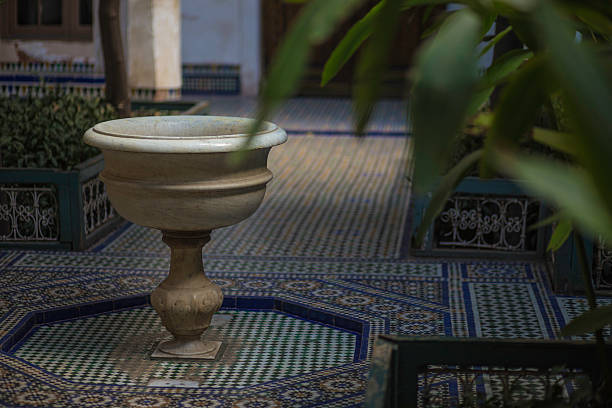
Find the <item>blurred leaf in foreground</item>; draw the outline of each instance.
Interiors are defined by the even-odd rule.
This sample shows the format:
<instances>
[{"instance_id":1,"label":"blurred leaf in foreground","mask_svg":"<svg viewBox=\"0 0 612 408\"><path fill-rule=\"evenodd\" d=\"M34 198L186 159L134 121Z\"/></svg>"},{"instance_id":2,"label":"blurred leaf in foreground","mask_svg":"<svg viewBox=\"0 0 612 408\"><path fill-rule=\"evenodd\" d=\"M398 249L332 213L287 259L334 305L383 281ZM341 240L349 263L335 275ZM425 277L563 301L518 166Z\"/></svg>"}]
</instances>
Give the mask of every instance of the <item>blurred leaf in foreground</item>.
<instances>
[{"instance_id":1,"label":"blurred leaf in foreground","mask_svg":"<svg viewBox=\"0 0 612 408\"><path fill-rule=\"evenodd\" d=\"M295 91L306 68L311 47L321 43L329 37L343 20L349 16L364 0L313 0L305 4L300 14L287 34L274 59L262 90L257 115L250 133L255 133L263 121L276 109L278 105Z\"/></svg>"},{"instance_id":2,"label":"blurred leaf in foreground","mask_svg":"<svg viewBox=\"0 0 612 408\"><path fill-rule=\"evenodd\" d=\"M505 169L530 191L535 195L553 204L565 213L579 229L594 236L601 235L607 242L612 242L612 212L606 205L587 172L580 168L552 161L548 159L532 157L523 157L505 154L497 154L496 159L500 166Z\"/></svg>"},{"instance_id":3,"label":"blurred leaf in foreground","mask_svg":"<svg viewBox=\"0 0 612 408\"><path fill-rule=\"evenodd\" d=\"M469 105L469 101L474 91L478 79L476 47L479 39L480 21L477 15L468 9L457 12L445 22L436 36L422 48L418 55L413 75L414 87L412 93L412 115L415 138L415 189L419 192L425 192L445 170L452 145L453 136L463 127Z\"/></svg>"},{"instance_id":4,"label":"blurred leaf in foreground","mask_svg":"<svg viewBox=\"0 0 612 408\"><path fill-rule=\"evenodd\" d=\"M391 46L393 45L398 26L402 0L383 0L380 11L374 18L373 25L373 33L366 47L360 55L357 64L353 91L354 95L354 108L356 116L356 133L361 134L369 120L375 104L379 96L378 92L387 70Z\"/></svg>"}]
</instances>

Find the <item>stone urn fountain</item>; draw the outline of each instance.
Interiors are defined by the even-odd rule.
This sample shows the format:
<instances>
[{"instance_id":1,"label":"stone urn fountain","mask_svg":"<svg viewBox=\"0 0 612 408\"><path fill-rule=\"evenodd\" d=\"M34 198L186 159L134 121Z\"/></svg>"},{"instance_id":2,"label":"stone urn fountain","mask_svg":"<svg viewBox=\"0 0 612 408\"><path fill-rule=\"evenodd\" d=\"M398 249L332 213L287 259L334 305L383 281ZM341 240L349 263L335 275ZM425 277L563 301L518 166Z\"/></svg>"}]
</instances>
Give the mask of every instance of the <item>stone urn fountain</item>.
<instances>
[{"instance_id":1,"label":"stone urn fountain","mask_svg":"<svg viewBox=\"0 0 612 408\"><path fill-rule=\"evenodd\" d=\"M207 278L203 269L202 248L210 239L210 232L215 229L236 224L253 214L263 200L267 184L273 177L267 166L268 153L273 146L284 143L287 138L285 131L272 123L264 122L262 128L250 141L240 160L235 160L234 153L244 148L252 120L243 118L204 116L163 116L119 119L100 123L85 132L84 141L102 150L106 166L100 175L112 204L121 216L137 224L161 230L163 234L163 240L171 249L170 273L151 294L151 303L174 339L159 343L152 357L214 359L221 346L220 342L201 340L202 333L209 327L213 314L220 308L223 298L220 288Z\"/></svg>"}]
</instances>

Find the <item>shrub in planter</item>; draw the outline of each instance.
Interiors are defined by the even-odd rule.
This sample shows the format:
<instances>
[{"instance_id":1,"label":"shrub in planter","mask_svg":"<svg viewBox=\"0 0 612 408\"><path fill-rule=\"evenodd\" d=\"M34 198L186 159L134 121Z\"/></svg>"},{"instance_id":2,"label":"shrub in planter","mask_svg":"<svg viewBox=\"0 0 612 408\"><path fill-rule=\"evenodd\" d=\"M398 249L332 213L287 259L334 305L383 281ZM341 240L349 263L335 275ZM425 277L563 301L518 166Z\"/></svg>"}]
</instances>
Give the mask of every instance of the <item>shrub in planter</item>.
<instances>
[{"instance_id":1,"label":"shrub in planter","mask_svg":"<svg viewBox=\"0 0 612 408\"><path fill-rule=\"evenodd\" d=\"M99 122L116 118L117 116L112 106L101 99L88 99L75 95L52 95L39 98L30 97L26 98L6 97L0 99L0 167L37 168L52 168L70 171L75 166L95 156L99 153L96 149L83 143L81 139L84 131Z\"/></svg>"},{"instance_id":2,"label":"shrub in planter","mask_svg":"<svg viewBox=\"0 0 612 408\"><path fill-rule=\"evenodd\" d=\"M116 224L120 220L107 199L103 185L96 177L103 167L102 156L93 148L82 142L82 134L88 128L99 122L116 118L115 110L109 104L99 99L86 99L78 96L57 94L38 98L0 98L0 243L5 246L81 249L92 243Z\"/></svg>"},{"instance_id":3,"label":"shrub in planter","mask_svg":"<svg viewBox=\"0 0 612 408\"><path fill-rule=\"evenodd\" d=\"M427 226L436 218L455 189L473 167L478 167L482 176L490 177L499 171L519 180L527 190L561 210L554 219L558 222L550 241L556 245L574 235L590 311L573 320L561 331L563 336L595 331L597 359L602 374L592 386L595 395L588 406L607 406L612 399L612 368L601 329L612 322L612 306L598 306L589 274L582 235L599 236L607 242L612 242L612 189L609 184L612 171L612 117L608 108L612 105L612 80L610 69L612 42L612 8L609 1L530 0L526 1L458 1L464 6L447 13L444 20L431 31L432 38L418 50L411 75L411 113L415 153L413 185L418 192L433 191L431 201L425 212L423 226L414 237L419 246L427 232ZM384 73L389 69L390 54L397 52L393 39L397 31L401 12L414 6L428 5L428 11L446 1L431 0L415 1L386 0L377 4L348 31L329 59L323 73L336 72L361 47L355 71L354 90L358 132L362 132L371 116ZM312 0L307 4L292 26L271 65L261 93L257 119L261 122L296 88L307 67L310 48L328 39L340 23L358 7L359 1ZM466 121L502 82L504 86L487 127L485 147L467 155L440 180L440 175L448 163L454 135L463 129ZM540 107L547 103L553 94L565 95L570 127L562 132L534 126ZM496 59L483 76L478 76L478 58L510 32L514 32L526 47L509 51ZM573 157L570 164L540 154L525 155L519 147L520 139L532 131L537 141ZM488 40L482 51L479 46L494 21L501 17L508 19L509 27ZM260 125L257 121L251 129L254 134Z\"/></svg>"},{"instance_id":4,"label":"shrub in planter","mask_svg":"<svg viewBox=\"0 0 612 408\"><path fill-rule=\"evenodd\" d=\"M455 193L449 198L429 229L422 246L411 248L412 255L421 256L480 256L497 257L521 255L526 258L544 258L548 231L529 228L549 215L549 209L539 200L532 198L515 181L497 173L491 179L480 179L478 167L473 167L466 173L466 177L455 189ZM479 126L472 126L455 137L445 173L449 172L465 157L484 148L485 138ZM567 162L569 157L536 142L528 135L520 142L520 149L526 154L542 154ZM413 195L412 208L412 231L415 232L420 226L430 200L431 194ZM538 122L548 127L554 126L554 118L543 112Z\"/></svg>"}]
</instances>

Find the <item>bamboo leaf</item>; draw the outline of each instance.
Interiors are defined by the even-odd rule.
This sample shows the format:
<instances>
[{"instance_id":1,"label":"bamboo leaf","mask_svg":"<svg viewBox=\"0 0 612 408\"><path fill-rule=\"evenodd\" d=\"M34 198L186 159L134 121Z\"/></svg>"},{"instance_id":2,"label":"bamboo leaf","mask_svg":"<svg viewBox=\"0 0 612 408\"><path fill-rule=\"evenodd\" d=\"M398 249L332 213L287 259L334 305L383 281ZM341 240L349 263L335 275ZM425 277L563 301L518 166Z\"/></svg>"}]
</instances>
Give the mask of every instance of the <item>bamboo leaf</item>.
<instances>
[{"instance_id":1,"label":"bamboo leaf","mask_svg":"<svg viewBox=\"0 0 612 408\"><path fill-rule=\"evenodd\" d=\"M548 251L557 251L565 242L567 240L573 229L571 221L567 219L561 219L558 223L552 234L549 242L547 248Z\"/></svg>"},{"instance_id":2,"label":"bamboo leaf","mask_svg":"<svg viewBox=\"0 0 612 408\"><path fill-rule=\"evenodd\" d=\"M588 333L592 333L602 328L607 325L612 323L612 305L608 305L604 306L601 306L585 312L579 316L571 320L561 331L561 336L573 336Z\"/></svg>"},{"instance_id":3,"label":"bamboo leaf","mask_svg":"<svg viewBox=\"0 0 612 408\"><path fill-rule=\"evenodd\" d=\"M493 85L491 87L479 90L473 94L468 104L467 116L471 116L477 113L489 99L494 90Z\"/></svg>"},{"instance_id":4,"label":"bamboo leaf","mask_svg":"<svg viewBox=\"0 0 612 408\"><path fill-rule=\"evenodd\" d=\"M556 213L536 223L529 226L528 229L529 231L537 229L551 224L560 220L565 215L561 212L556 212Z\"/></svg>"},{"instance_id":5,"label":"bamboo leaf","mask_svg":"<svg viewBox=\"0 0 612 408\"><path fill-rule=\"evenodd\" d=\"M354 24L332 52L325 64L322 75L321 82L321 86L325 86L330 80L334 78L346 63L366 40L371 36L373 29L374 22L381 11L383 0L375 6L361 19ZM430 12L437 5L446 3L446 0L402 0L399 10L404 11L416 6L424 5L428 5Z\"/></svg>"},{"instance_id":6,"label":"bamboo leaf","mask_svg":"<svg viewBox=\"0 0 612 408\"><path fill-rule=\"evenodd\" d=\"M577 140L578 136L567 133L538 127L533 127L533 139L537 142L564 153L572 155L576 155L580 150L581 146Z\"/></svg>"},{"instance_id":7,"label":"bamboo leaf","mask_svg":"<svg viewBox=\"0 0 612 408\"><path fill-rule=\"evenodd\" d=\"M496 154L496 163L501 170L508 172L522 183L527 190L553 204L566 214L573 222L576 227L594 236L601 234L603 238L612 242L612 215L595 186L590 175L582 169L539 157L518 157L508 154Z\"/></svg>"},{"instance_id":8,"label":"bamboo leaf","mask_svg":"<svg viewBox=\"0 0 612 408\"><path fill-rule=\"evenodd\" d=\"M481 162L481 167L480 171L481 177L490 177L493 173L492 169L494 149L499 146L515 148L518 144L518 140L533 126L539 109L547 100L550 90L553 86L546 69L545 58L530 59L508 83L502 93L498 105L495 110L493 123L487 135L485 143L485 153Z\"/></svg>"},{"instance_id":9,"label":"bamboo leaf","mask_svg":"<svg viewBox=\"0 0 612 408\"><path fill-rule=\"evenodd\" d=\"M490 31L498 16L497 14L488 12L482 12L482 10L479 14L481 18L482 23L481 28L480 35L481 39L483 37Z\"/></svg>"},{"instance_id":10,"label":"bamboo leaf","mask_svg":"<svg viewBox=\"0 0 612 408\"><path fill-rule=\"evenodd\" d=\"M612 116L609 111L612 104L612 78L606 70L606 66L593 50L584 43L579 44L575 42L575 30L549 2L541 2L534 13L533 23L543 44L545 44L550 56L549 69L562 85L564 93L567 97L572 122L582 144L580 162L592 176L595 187L608 208L612 208L612 189L609 182L609 176L612 172L612 139Z\"/></svg>"},{"instance_id":11,"label":"bamboo leaf","mask_svg":"<svg viewBox=\"0 0 612 408\"><path fill-rule=\"evenodd\" d=\"M415 140L415 190L425 192L445 169L455 133L463 126L469 106L468 105L474 91L478 79L475 47L477 43L480 24L478 17L467 8L459 11L442 26L438 35L422 48L417 57L414 71L411 110ZM443 111L444 119L440 120Z\"/></svg>"},{"instance_id":12,"label":"bamboo leaf","mask_svg":"<svg viewBox=\"0 0 612 408\"><path fill-rule=\"evenodd\" d=\"M373 23L373 33L366 47L360 55L357 63L353 90L354 102L354 108L356 119L356 134L362 134L369 120L375 104L379 96L379 89L386 73L391 48L397 31L402 0L384 0L379 13L375 17Z\"/></svg>"},{"instance_id":13,"label":"bamboo leaf","mask_svg":"<svg viewBox=\"0 0 612 408\"><path fill-rule=\"evenodd\" d=\"M333 51L329 58L326 62L323 71L321 81L321 86L325 86L340 70L361 45L372 33L374 19L378 16L382 7L382 2L375 6L361 19L354 24Z\"/></svg>"},{"instance_id":14,"label":"bamboo leaf","mask_svg":"<svg viewBox=\"0 0 612 408\"><path fill-rule=\"evenodd\" d=\"M487 45L481 50L480 55L481 56L485 55L489 50L511 31L512 31L512 26L508 26L508 27L499 33L487 43Z\"/></svg>"},{"instance_id":15,"label":"bamboo leaf","mask_svg":"<svg viewBox=\"0 0 612 408\"><path fill-rule=\"evenodd\" d=\"M582 6L574 7L574 12L579 19L592 29L597 32L608 37L612 36L612 21L608 17L601 13L599 13L591 8Z\"/></svg>"},{"instance_id":16,"label":"bamboo leaf","mask_svg":"<svg viewBox=\"0 0 612 408\"><path fill-rule=\"evenodd\" d=\"M415 246L420 247L430 225L441 211L459 183L475 165L482 155L483 150L479 149L467 155L443 177L440 183L437 187L427 208L415 236Z\"/></svg>"},{"instance_id":17,"label":"bamboo leaf","mask_svg":"<svg viewBox=\"0 0 612 408\"><path fill-rule=\"evenodd\" d=\"M525 62L534 55L530 50L522 50L516 49L508 52L496 59L483 76L480 82L479 89L473 96L469 104L468 112L468 116L475 114L489 99L496 86L505 81L509 77Z\"/></svg>"},{"instance_id":18,"label":"bamboo leaf","mask_svg":"<svg viewBox=\"0 0 612 408\"><path fill-rule=\"evenodd\" d=\"M486 88L498 85L505 80L512 74L516 72L519 67L530 59L533 55L532 51L520 49L514 49L497 58L487 70L482 79L482 87Z\"/></svg>"},{"instance_id":19,"label":"bamboo leaf","mask_svg":"<svg viewBox=\"0 0 612 408\"><path fill-rule=\"evenodd\" d=\"M431 36L439 31L440 29L448 19L456 14L457 10L444 10L436 16L433 22L429 26L425 28L421 34L421 40Z\"/></svg>"},{"instance_id":20,"label":"bamboo leaf","mask_svg":"<svg viewBox=\"0 0 612 408\"><path fill-rule=\"evenodd\" d=\"M278 106L284 100L296 89L305 70L309 55L310 48L326 40L342 21L352 13L364 0L313 0L305 4L300 14L285 37L283 42L274 58L260 97L257 115L250 132L252 137L260 127L262 123Z\"/></svg>"}]
</instances>

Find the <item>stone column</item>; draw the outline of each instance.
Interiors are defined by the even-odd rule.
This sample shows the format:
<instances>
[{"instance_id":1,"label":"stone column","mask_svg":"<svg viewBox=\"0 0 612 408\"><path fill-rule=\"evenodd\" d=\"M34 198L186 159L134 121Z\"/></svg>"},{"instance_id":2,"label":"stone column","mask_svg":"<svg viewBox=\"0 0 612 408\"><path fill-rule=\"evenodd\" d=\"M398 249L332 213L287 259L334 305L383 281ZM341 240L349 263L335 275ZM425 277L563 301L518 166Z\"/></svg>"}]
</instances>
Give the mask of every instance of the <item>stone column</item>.
<instances>
[{"instance_id":1,"label":"stone column","mask_svg":"<svg viewBox=\"0 0 612 408\"><path fill-rule=\"evenodd\" d=\"M182 82L181 47L181 31L180 0L130 0L128 4L128 13L129 23L127 27L128 57L128 74L133 100L153 100L158 101L179 99Z\"/></svg>"}]
</instances>

